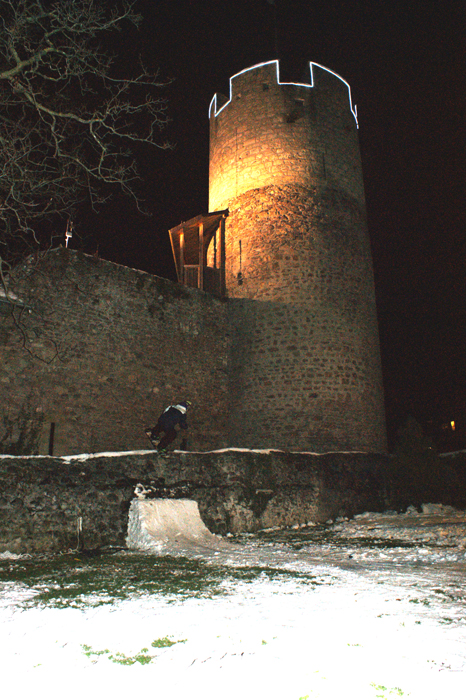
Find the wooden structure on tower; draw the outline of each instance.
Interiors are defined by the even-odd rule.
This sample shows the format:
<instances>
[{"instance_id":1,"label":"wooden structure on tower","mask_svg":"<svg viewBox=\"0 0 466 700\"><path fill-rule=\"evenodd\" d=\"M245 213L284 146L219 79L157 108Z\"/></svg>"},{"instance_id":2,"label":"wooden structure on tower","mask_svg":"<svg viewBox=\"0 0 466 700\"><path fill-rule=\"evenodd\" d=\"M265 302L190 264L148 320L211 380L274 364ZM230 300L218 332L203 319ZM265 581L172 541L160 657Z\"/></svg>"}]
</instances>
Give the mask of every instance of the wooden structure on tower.
<instances>
[{"instance_id":1,"label":"wooden structure on tower","mask_svg":"<svg viewBox=\"0 0 466 700\"><path fill-rule=\"evenodd\" d=\"M225 278L225 219L228 215L228 209L197 216L169 230L170 238L176 267L178 282L185 285L203 290L217 296L224 297L226 293ZM209 249L209 261L206 255Z\"/></svg>"}]
</instances>

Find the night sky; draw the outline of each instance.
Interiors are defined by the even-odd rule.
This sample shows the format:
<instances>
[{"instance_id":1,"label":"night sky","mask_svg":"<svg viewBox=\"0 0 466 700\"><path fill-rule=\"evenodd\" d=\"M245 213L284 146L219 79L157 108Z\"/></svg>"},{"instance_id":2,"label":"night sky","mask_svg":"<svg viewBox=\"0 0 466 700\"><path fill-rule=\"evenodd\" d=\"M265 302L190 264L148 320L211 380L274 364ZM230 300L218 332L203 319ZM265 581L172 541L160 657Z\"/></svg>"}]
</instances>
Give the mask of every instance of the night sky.
<instances>
[{"instance_id":1,"label":"night sky","mask_svg":"<svg viewBox=\"0 0 466 700\"><path fill-rule=\"evenodd\" d=\"M71 247L98 254L103 258L175 280L167 229L208 210L208 106L215 91L227 94L229 76L256 63L280 57L282 80L301 80L308 60L328 66L348 81L357 107L369 226L374 265L389 439L391 443L408 414L416 418L441 449L466 446L466 427L465 124L465 92L464 85L466 6L463 2L391 0L275 0L141 0L135 5L145 18L139 33L131 33L131 45L141 50L148 63L159 68L161 78L174 79L161 93L168 98L171 123L160 137L174 143L174 151L148 150L140 155L145 204L152 217L138 215L130 203L118 197L96 217L78 219ZM455 419L456 433L440 428Z\"/></svg>"}]
</instances>

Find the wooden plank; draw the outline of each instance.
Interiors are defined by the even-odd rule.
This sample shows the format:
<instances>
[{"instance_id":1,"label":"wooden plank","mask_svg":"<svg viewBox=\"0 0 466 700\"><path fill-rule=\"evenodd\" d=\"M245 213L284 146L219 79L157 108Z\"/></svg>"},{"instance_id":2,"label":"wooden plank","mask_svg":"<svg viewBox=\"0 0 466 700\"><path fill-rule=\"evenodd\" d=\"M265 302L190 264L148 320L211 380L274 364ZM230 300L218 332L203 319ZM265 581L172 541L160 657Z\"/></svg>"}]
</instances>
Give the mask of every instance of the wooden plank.
<instances>
[{"instance_id":1,"label":"wooden plank","mask_svg":"<svg viewBox=\"0 0 466 700\"><path fill-rule=\"evenodd\" d=\"M199 239L199 276L198 280L199 284L199 289L204 290L204 271L205 261L204 238L204 224L202 220L198 225Z\"/></svg>"},{"instance_id":2,"label":"wooden plank","mask_svg":"<svg viewBox=\"0 0 466 700\"><path fill-rule=\"evenodd\" d=\"M182 272L180 268L179 242L179 236L171 231L169 233L171 242L172 252L175 264L178 282L181 283L183 282Z\"/></svg>"},{"instance_id":3,"label":"wooden plank","mask_svg":"<svg viewBox=\"0 0 466 700\"><path fill-rule=\"evenodd\" d=\"M186 284L185 273L184 252L185 244L184 231L182 228L179 234L180 250L179 256L180 256L179 262L180 270L180 277L183 284Z\"/></svg>"}]
</instances>

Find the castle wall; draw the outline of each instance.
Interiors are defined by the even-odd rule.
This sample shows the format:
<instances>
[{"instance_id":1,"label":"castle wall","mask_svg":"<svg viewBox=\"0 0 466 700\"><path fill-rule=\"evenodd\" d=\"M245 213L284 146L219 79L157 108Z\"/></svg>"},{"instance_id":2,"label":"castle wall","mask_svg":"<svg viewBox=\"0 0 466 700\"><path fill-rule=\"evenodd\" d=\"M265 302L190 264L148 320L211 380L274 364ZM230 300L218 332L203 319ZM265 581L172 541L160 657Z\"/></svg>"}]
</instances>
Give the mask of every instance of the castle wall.
<instances>
[{"instance_id":1,"label":"castle wall","mask_svg":"<svg viewBox=\"0 0 466 700\"><path fill-rule=\"evenodd\" d=\"M26 306L0 305L0 370L0 452L14 454L62 454L139 449L148 445L142 429L153 424L165 405L187 399L195 403L188 421L194 424L187 443L190 450L218 449L225 446L319 452L349 450L381 452L386 449L383 400L373 279L355 115L347 83L327 69L311 65L310 85L280 84L277 61L247 69L232 78L230 100L214 100L211 109L210 210L229 208L225 232L226 284L229 299L221 301L205 293L67 249L60 249L27 261L13 273L11 289Z\"/></svg>"},{"instance_id":2,"label":"castle wall","mask_svg":"<svg viewBox=\"0 0 466 700\"><path fill-rule=\"evenodd\" d=\"M243 241L242 284L238 285L234 259L227 258L231 313L235 329L232 362L235 380L231 390L231 445L321 451L352 449L379 451L385 449L385 431L378 337L372 274L366 240L360 234L361 218L358 211L346 216L332 212L331 203L311 191L288 186L284 188L269 187L244 194L231 203L228 229L240 232ZM263 206L268 217L259 223L253 213ZM281 223L291 213L290 221Z\"/></svg>"},{"instance_id":3,"label":"castle wall","mask_svg":"<svg viewBox=\"0 0 466 700\"><path fill-rule=\"evenodd\" d=\"M188 399L194 403L188 421L196 427L188 432L188 449L210 449L226 446L229 342L225 304L199 290L187 288L153 276L66 249L51 251L38 260L32 258L15 271L12 289L31 310L1 305L5 312L0 317L0 393L0 452L7 454L48 454L53 423L53 454L58 455L111 450L143 449L150 446L142 429L154 424L160 412L170 403Z\"/></svg>"},{"instance_id":4,"label":"castle wall","mask_svg":"<svg viewBox=\"0 0 466 700\"><path fill-rule=\"evenodd\" d=\"M225 231L226 285L235 327L232 359L235 381L232 388L231 445L250 447L272 447L290 450L356 450L383 451L386 447L383 395L373 277L356 122L346 82L327 70L314 67L313 87L278 83L276 61L250 68L231 79L230 100L222 105L218 99L211 107L210 210L229 208Z\"/></svg>"},{"instance_id":5,"label":"castle wall","mask_svg":"<svg viewBox=\"0 0 466 700\"><path fill-rule=\"evenodd\" d=\"M124 546L128 528L128 514L136 483L164 484L167 491L196 501L203 521L212 532L220 534L258 531L262 528L324 522L330 518L347 517L366 510L380 511L391 505L386 475L390 462L389 455L339 454L314 455L310 454L259 453L228 450L215 453L174 453L163 458L152 452L94 455L88 459L39 457L21 458L0 457L0 552L56 552L79 547ZM78 536L78 519L83 527Z\"/></svg>"}]
</instances>

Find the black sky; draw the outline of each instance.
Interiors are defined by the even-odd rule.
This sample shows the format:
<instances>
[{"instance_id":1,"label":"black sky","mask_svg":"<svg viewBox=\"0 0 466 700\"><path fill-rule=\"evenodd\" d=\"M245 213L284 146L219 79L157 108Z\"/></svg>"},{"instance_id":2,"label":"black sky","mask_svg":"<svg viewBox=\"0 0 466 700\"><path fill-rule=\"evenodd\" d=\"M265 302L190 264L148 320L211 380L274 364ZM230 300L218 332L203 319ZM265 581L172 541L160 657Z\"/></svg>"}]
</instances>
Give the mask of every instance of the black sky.
<instances>
[{"instance_id":1,"label":"black sky","mask_svg":"<svg viewBox=\"0 0 466 700\"><path fill-rule=\"evenodd\" d=\"M466 386L465 91L464 86L466 6L463 2L394 0L275 0L138 0L137 9L145 16L142 28L132 38L152 64L159 67L161 76L174 79L164 92L169 101L170 125L163 135L175 144L175 150L143 153L144 192L151 219L136 215L128 202L118 199L96 218L76 223L82 240L73 239L73 246L93 253L98 241L100 257L174 279L167 229L208 209L208 107L214 92L227 92L229 76L255 63L280 57L284 80L301 79L307 61L319 62L342 75L350 84L358 109L365 188L375 275L388 427L390 442L409 413L420 421L427 433L434 435L440 447L466 446L466 438L460 436L466 424ZM457 422L456 435L438 430L442 423Z\"/></svg>"}]
</instances>

